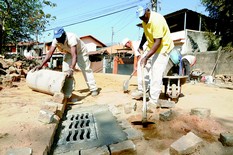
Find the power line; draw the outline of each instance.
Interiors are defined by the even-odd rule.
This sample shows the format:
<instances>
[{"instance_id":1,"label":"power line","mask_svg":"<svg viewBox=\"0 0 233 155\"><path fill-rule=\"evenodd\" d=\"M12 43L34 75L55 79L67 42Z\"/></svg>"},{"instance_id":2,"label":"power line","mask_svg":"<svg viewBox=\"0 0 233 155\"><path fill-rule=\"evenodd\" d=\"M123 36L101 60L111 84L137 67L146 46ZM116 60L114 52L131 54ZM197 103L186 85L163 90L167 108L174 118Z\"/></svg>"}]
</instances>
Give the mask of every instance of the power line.
<instances>
[{"instance_id":1,"label":"power line","mask_svg":"<svg viewBox=\"0 0 233 155\"><path fill-rule=\"evenodd\" d=\"M136 5L123 9L113 12L98 16L88 19L73 23L65 25L62 26L65 27L66 27L78 24L86 22L100 18L108 16L114 14L128 10L134 8L138 6ZM48 29L43 32L49 31L55 29L53 28L49 29Z\"/></svg>"}]
</instances>

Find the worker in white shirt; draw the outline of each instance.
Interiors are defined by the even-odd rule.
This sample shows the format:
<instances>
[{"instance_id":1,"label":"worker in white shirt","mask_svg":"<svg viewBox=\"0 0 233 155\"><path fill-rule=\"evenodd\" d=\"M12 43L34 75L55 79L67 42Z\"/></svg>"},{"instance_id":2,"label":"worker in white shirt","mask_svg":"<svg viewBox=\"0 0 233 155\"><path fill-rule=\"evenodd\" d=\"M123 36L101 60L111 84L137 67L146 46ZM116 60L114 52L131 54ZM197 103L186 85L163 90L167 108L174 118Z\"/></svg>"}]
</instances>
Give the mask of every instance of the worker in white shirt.
<instances>
[{"instance_id":1,"label":"worker in white shirt","mask_svg":"<svg viewBox=\"0 0 233 155\"><path fill-rule=\"evenodd\" d=\"M137 100L142 98L143 96L143 85L142 68L140 64L142 58L146 55L147 51L145 49L147 45L147 41L143 47L143 50L141 50L139 49L140 41L134 41L130 40L127 38L126 38L122 40L122 43L125 48L126 47L131 48L134 53L135 58L136 56L137 62L134 67L137 71L137 81L138 87L136 91L132 92L132 98L137 99ZM144 77L145 81L146 90L148 91L149 87L149 76L151 65L151 59L149 59L147 65L146 64L144 72L145 78Z\"/></svg>"},{"instance_id":2,"label":"worker in white shirt","mask_svg":"<svg viewBox=\"0 0 233 155\"><path fill-rule=\"evenodd\" d=\"M77 63L81 70L92 96L96 96L99 94L95 79L93 73L92 69L90 67L91 65L88 54L88 50L84 42L77 36L73 33L67 32L64 31L63 27L58 27L54 29L54 38L52 42L52 45L49 51L46 55L41 65L37 66L34 70L38 70L42 68L49 60L53 54L56 48L58 48L61 52L65 53L63 59L62 71L67 73L68 76L73 76L73 72Z\"/></svg>"},{"instance_id":3,"label":"worker in white shirt","mask_svg":"<svg viewBox=\"0 0 233 155\"><path fill-rule=\"evenodd\" d=\"M181 62L182 60L182 65L183 75L187 75L188 77L187 81L190 81L190 68L194 65L196 64L196 57L192 55L186 55L182 57Z\"/></svg>"}]
</instances>

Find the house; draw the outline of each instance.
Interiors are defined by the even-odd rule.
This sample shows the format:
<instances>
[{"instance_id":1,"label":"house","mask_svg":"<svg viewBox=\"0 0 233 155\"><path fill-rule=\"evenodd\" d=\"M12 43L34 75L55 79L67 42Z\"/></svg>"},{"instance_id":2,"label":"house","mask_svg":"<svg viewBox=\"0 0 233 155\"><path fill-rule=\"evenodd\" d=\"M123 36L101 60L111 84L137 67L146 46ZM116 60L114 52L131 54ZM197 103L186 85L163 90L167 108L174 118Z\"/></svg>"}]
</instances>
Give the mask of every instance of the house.
<instances>
[{"instance_id":1,"label":"house","mask_svg":"<svg viewBox=\"0 0 233 155\"><path fill-rule=\"evenodd\" d=\"M30 58L28 57L33 58L31 57L37 58L41 56L42 55L43 43L36 42L30 41L32 42L19 42L16 44L8 44L3 46L3 49L4 47L6 52L4 53L6 58L16 54L25 55L23 56Z\"/></svg>"},{"instance_id":2,"label":"house","mask_svg":"<svg viewBox=\"0 0 233 155\"><path fill-rule=\"evenodd\" d=\"M107 46L94 37L90 35L86 35L88 36L83 36L79 38L86 44L87 49L88 49L91 62L91 67L93 70L93 72L103 72L103 53L104 55L106 54L105 52L101 53L102 52L95 52L101 49L106 47ZM56 49L53 55L48 63L48 66L51 68L62 68L62 63L63 53L57 49ZM46 54L49 50L52 43L53 42L46 42L44 45L43 52L43 56L44 58ZM77 69L80 69L78 68L80 67L76 66Z\"/></svg>"},{"instance_id":3,"label":"house","mask_svg":"<svg viewBox=\"0 0 233 155\"><path fill-rule=\"evenodd\" d=\"M166 15L164 15L170 29L172 38L175 44L175 48L180 48L181 50L181 54L183 54L192 53L196 51L201 52L207 51L208 45L208 40L206 37L207 30L213 32L214 32L214 26L215 21L209 17L206 16L197 12L187 9L183 9L176 11ZM137 26L142 27L142 25L141 24L137 24Z\"/></svg>"}]
</instances>

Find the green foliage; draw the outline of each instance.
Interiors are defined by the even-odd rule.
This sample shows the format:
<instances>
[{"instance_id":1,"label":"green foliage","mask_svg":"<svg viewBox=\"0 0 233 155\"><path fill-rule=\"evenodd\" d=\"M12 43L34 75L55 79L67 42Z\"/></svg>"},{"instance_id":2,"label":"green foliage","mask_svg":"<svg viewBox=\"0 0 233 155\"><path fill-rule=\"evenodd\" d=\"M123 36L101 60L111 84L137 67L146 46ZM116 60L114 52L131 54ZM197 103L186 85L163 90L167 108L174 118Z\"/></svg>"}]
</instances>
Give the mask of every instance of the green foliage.
<instances>
[{"instance_id":1,"label":"green foliage","mask_svg":"<svg viewBox=\"0 0 233 155\"><path fill-rule=\"evenodd\" d=\"M209 32L205 34L206 39L207 37L208 42L208 46L207 51L212 51L217 50L220 46L220 42L221 38L215 35L211 32Z\"/></svg>"},{"instance_id":2,"label":"green foliage","mask_svg":"<svg viewBox=\"0 0 233 155\"><path fill-rule=\"evenodd\" d=\"M221 36L221 39L220 44L223 46L232 45L233 39L233 31L231 30L233 26L233 15L232 11L233 9L233 5L232 0L202 0L202 3L205 7L206 5L206 10L209 11L209 16L212 18L216 20L216 35Z\"/></svg>"},{"instance_id":3,"label":"green foliage","mask_svg":"<svg viewBox=\"0 0 233 155\"><path fill-rule=\"evenodd\" d=\"M49 14L45 14L43 10L43 7L47 6L54 7L57 5L49 1L41 0L2 0L4 1L0 3L0 23L2 23L3 27L3 34L2 36L3 44L11 43L15 43L21 41L30 41L32 40L31 36L35 35L36 33L40 34L40 31L44 30L47 24L48 25L49 24L49 20L55 19L55 17L53 17Z\"/></svg>"},{"instance_id":4,"label":"green foliage","mask_svg":"<svg viewBox=\"0 0 233 155\"><path fill-rule=\"evenodd\" d=\"M190 35L187 35L188 39L189 38L192 48L192 52L196 52L194 51L200 52L199 47L198 45Z\"/></svg>"}]
</instances>

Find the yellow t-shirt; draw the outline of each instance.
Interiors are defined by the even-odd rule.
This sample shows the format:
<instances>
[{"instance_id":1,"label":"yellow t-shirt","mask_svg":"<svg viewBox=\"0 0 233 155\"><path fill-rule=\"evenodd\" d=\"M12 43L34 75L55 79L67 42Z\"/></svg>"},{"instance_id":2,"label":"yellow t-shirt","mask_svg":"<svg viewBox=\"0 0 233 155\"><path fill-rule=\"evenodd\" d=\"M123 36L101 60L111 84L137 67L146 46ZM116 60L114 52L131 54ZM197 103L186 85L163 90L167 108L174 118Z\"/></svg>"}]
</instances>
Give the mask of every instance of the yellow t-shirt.
<instances>
[{"instance_id":1,"label":"yellow t-shirt","mask_svg":"<svg viewBox=\"0 0 233 155\"><path fill-rule=\"evenodd\" d=\"M174 44L172 39L170 35L170 30L165 19L161 14L151 11L149 22L147 24L144 22L142 22L142 24L146 38L148 42L148 48L151 49L154 43L154 38L162 38L162 41L160 46L157 50L156 53L168 53L174 48Z\"/></svg>"}]
</instances>

